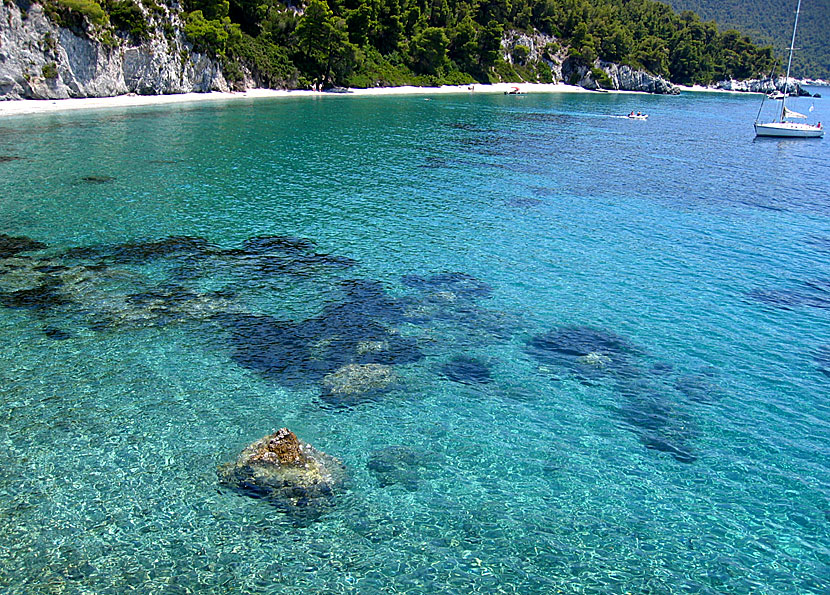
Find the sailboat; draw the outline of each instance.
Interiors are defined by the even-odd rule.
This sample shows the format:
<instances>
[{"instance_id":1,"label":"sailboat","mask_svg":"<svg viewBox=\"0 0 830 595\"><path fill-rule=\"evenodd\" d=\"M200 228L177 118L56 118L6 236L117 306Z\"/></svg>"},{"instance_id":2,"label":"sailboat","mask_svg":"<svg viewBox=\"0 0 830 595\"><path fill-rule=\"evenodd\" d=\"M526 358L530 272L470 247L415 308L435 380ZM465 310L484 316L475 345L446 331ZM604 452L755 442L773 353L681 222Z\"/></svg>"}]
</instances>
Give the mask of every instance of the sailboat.
<instances>
[{"instance_id":1,"label":"sailboat","mask_svg":"<svg viewBox=\"0 0 830 595\"><path fill-rule=\"evenodd\" d=\"M790 110L786 105L786 99L788 95L789 78L795 42L796 33L801 4L801 0L798 1L789 56L784 88L784 95L781 99L782 103L779 119L773 122L761 123L756 119L754 125L756 136L770 137L815 138L823 137L824 131L820 122L816 125L789 121L793 119L807 119L806 115Z\"/></svg>"}]
</instances>

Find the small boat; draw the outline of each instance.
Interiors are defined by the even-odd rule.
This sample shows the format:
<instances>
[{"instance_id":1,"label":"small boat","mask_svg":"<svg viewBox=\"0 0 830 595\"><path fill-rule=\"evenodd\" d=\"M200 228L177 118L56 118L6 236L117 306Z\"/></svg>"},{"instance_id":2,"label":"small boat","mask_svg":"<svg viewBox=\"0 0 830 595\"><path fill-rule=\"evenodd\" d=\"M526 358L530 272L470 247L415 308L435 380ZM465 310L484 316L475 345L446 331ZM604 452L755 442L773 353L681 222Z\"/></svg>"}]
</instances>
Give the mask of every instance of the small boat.
<instances>
[{"instance_id":1,"label":"small boat","mask_svg":"<svg viewBox=\"0 0 830 595\"><path fill-rule=\"evenodd\" d=\"M526 92L521 90L518 86L513 86L509 91L505 91L504 94L507 95L522 95L526 94Z\"/></svg>"},{"instance_id":2,"label":"small boat","mask_svg":"<svg viewBox=\"0 0 830 595\"><path fill-rule=\"evenodd\" d=\"M787 96L782 92L777 90L775 91L767 94L767 98L773 100L782 100Z\"/></svg>"},{"instance_id":3,"label":"small boat","mask_svg":"<svg viewBox=\"0 0 830 595\"><path fill-rule=\"evenodd\" d=\"M639 112L635 114L633 112L627 116L627 118L637 120L647 120L648 118L648 114L639 113Z\"/></svg>"},{"instance_id":4,"label":"small boat","mask_svg":"<svg viewBox=\"0 0 830 595\"><path fill-rule=\"evenodd\" d=\"M806 115L791 110L785 105L788 94L784 92L781 97L782 105L778 120L771 122L759 122L758 119L763 108L764 97L754 124L754 129L757 137L813 138L822 138L824 133L821 123L811 124L788 121L792 119L807 119ZM789 58L784 87L785 91L789 88L789 79L795 43L798 20L800 12L801 0L798 0L789 55Z\"/></svg>"}]
</instances>

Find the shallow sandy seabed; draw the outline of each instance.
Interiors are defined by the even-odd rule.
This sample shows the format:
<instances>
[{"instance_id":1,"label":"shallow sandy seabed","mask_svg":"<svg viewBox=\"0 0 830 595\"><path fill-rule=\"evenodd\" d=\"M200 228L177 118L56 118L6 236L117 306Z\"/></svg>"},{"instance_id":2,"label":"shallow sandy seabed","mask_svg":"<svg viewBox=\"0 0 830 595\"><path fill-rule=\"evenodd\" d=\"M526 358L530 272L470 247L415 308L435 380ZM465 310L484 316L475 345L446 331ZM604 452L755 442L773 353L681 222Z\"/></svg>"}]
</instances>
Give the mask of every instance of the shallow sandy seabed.
<instances>
[{"instance_id":1,"label":"shallow sandy seabed","mask_svg":"<svg viewBox=\"0 0 830 595\"><path fill-rule=\"evenodd\" d=\"M339 92L318 92L307 90L290 90L253 89L244 92L224 93L219 92L203 93L191 93L164 95L139 95L131 94L112 97L90 98L77 98L54 100L18 100L0 101L0 116L25 115L83 109L116 108L156 105L247 99L287 97L312 97L316 98L354 96L411 95L425 95L470 93L471 86L474 93L492 93L501 94L517 87L524 93L595 93L581 87L563 84L523 83L519 84L505 83L489 85L482 84L434 87L419 87L409 86L343 90ZM613 91L617 93L630 93L627 91Z\"/></svg>"}]
</instances>

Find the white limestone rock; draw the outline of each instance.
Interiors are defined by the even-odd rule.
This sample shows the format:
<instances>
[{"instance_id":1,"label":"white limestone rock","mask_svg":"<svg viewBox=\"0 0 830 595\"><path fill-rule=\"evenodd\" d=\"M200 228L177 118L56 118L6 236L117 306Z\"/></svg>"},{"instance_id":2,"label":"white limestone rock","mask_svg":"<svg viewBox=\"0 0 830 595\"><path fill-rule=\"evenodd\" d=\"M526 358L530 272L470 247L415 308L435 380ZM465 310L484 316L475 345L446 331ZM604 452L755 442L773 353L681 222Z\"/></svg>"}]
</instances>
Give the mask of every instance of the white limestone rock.
<instances>
[{"instance_id":1,"label":"white limestone rock","mask_svg":"<svg viewBox=\"0 0 830 595\"><path fill-rule=\"evenodd\" d=\"M24 17L18 5L4 3L0 4L0 99L57 99L73 97L102 97L129 93L148 94L165 94L191 92L228 91L229 87L218 63L207 56L193 51L182 32L183 28L179 12L170 8L163 19L173 25L175 33L168 38L159 29L161 17L153 16L151 40L132 46L129 40L119 39L116 47L105 45L93 34L91 38L59 26L47 17L39 4L31 4ZM47 77L50 64L58 71L56 77Z\"/></svg>"}]
</instances>

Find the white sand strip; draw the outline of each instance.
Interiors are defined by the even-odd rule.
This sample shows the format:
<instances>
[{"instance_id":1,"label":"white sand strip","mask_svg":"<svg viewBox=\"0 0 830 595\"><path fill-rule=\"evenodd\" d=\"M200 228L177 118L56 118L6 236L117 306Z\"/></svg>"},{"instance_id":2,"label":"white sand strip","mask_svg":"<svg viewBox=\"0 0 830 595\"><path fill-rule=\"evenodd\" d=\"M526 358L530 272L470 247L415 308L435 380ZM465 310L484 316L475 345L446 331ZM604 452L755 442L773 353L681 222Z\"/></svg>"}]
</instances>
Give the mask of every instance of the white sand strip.
<instances>
[{"instance_id":1,"label":"white sand strip","mask_svg":"<svg viewBox=\"0 0 830 595\"><path fill-rule=\"evenodd\" d=\"M349 89L342 92L317 92L305 90L282 90L256 89L235 93L190 93L167 95L138 95L132 94L113 97L89 98L77 98L54 100L16 100L0 101L0 116L7 116L37 114L85 109L115 108L215 101L230 101L244 99L287 97L340 97L402 95L425 95L471 93L489 93L502 94L516 88L525 93L594 93L581 87L561 84L522 83L518 84L501 83L489 85L476 84L471 85L432 87L418 87L410 86L358 89Z\"/></svg>"}]
</instances>

